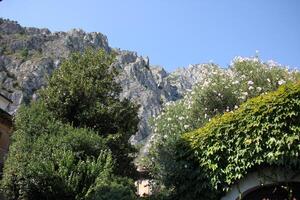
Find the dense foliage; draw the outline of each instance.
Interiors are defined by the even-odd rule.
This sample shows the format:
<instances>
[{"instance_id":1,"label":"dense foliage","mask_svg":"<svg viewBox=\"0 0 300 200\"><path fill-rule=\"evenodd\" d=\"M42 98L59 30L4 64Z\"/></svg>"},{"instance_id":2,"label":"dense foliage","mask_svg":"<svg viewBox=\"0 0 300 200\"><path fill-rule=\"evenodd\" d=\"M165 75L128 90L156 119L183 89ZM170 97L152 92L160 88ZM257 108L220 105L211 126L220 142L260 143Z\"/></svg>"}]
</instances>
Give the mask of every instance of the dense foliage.
<instances>
[{"instance_id":1,"label":"dense foliage","mask_svg":"<svg viewBox=\"0 0 300 200\"><path fill-rule=\"evenodd\" d=\"M139 121L137 111L139 108L126 99L120 100L119 95L121 91L121 86L115 81L118 71L111 65L115 57L106 53L102 50L98 51L88 50L83 54L73 53L69 59L64 61L59 68L53 74L50 79L47 87L41 91L41 99L45 104L47 109L52 112L55 117L67 123L71 123L75 127L90 128L102 136L106 137L107 142L113 153L117 165L116 169L118 174L128 176L133 176L135 171L132 163L133 159L130 155L134 154L134 149L129 143L129 138L137 132L137 126Z\"/></svg>"},{"instance_id":2,"label":"dense foliage","mask_svg":"<svg viewBox=\"0 0 300 200\"><path fill-rule=\"evenodd\" d=\"M299 79L299 73L288 70L282 66L272 61L265 63L261 61L258 57L248 58L236 57L228 69L221 69L215 65L209 65L203 68L203 78L182 100L167 104L161 113L152 120L152 124L154 133L150 147L150 151L148 156L145 160L147 166L155 179L172 191L176 191L174 183L181 181L179 175L184 169L184 164L175 160L176 154L176 145L180 139L183 133L202 127L206 123L212 119L215 115L233 111L238 108L240 104L252 97L272 91L276 90L280 85L290 82L294 82Z\"/></svg>"},{"instance_id":3,"label":"dense foliage","mask_svg":"<svg viewBox=\"0 0 300 200\"><path fill-rule=\"evenodd\" d=\"M48 112L43 104L39 103L35 103L28 107L22 107L18 112L16 119L16 130L13 135L9 155L4 168L4 176L2 182L2 189L8 199L84 199L108 187L103 181L108 184L118 184L120 190L130 186L130 181L125 179L120 183L126 184L126 187L120 184L118 178L113 174L114 162L111 152L105 144L105 140L96 133L90 130L81 128L79 129L60 122L54 119L52 114ZM127 193L134 196L134 190L127 190L126 188ZM103 193L104 196L111 195L108 189L107 193ZM108 199L103 197L99 199Z\"/></svg>"},{"instance_id":4,"label":"dense foliage","mask_svg":"<svg viewBox=\"0 0 300 200\"><path fill-rule=\"evenodd\" d=\"M177 155L185 165L185 172L196 175L191 179L182 179L179 185L184 185L184 189L198 197L197 199L214 199L219 198L222 193L228 190L231 185L245 176L251 170L258 168L269 166L275 167L279 166L287 169L300 170L300 160L299 156L300 148L300 83L281 86L278 90L252 99L241 105L241 107L232 113L228 112L221 116L215 117L203 127L197 130L184 134L183 137L184 142L177 151ZM185 187L188 185L194 185L193 189Z\"/></svg>"},{"instance_id":5,"label":"dense foliage","mask_svg":"<svg viewBox=\"0 0 300 200\"><path fill-rule=\"evenodd\" d=\"M73 54L70 59L63 62L62 66L54 73L49 82L49 86L42 90L40 99L26 106L22 106L18 111L15 118L15 127L8 157L5 163L1 188L7 199L16 200L37 199L70 199L132 200L136 199L135 188L132 180L127 177L134 175L135 170L132 161L134 152L128 141L129 137L138 127L137 108L126 99L122 101L118 99L120 90L119 86L115 81L116 73L111 65L113 58L102 50L97 52L89 50L83 54Z\"/></svg>"}]
</instances>

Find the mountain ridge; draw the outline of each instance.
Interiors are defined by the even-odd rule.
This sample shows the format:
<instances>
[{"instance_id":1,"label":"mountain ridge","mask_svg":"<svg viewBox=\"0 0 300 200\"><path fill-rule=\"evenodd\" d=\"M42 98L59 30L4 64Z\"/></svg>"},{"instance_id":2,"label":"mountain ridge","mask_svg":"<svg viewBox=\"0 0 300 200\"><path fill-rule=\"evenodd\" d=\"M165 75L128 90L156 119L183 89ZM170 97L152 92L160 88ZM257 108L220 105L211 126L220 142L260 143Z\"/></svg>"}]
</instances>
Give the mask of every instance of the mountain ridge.
<instances>
[{"instance_id":1,"label":"mountain ridge","mask_svg":"<svg viewBox=\"0 0 300 200\"><path fill-rule=\"evenodd\" d=\"M66 32L53 32L45 28L23 27L15 21L0 18L0 74L1 92L10 98L14 102L9 107L7 111L13 115L23 102L29 102L37 98L36 91L47 84L47 79L56 68L59 67L62 60L67 58L73 52L82 52L87 48L99 49L101 48L108 52L116 52L116 61L114 64L120 71L117 81L121 84L123 91L120 96L123 98L127 98L140 105L139 116L141 120L139 126L139 130L136 135L132 136L131 141L134 144L144 142L151 134L151 129L148 123L149 118L158 114L162 109L164 104L170 101L175 101L183 97L186 92L192 89L193 85L202 80L205 75L214 67L214 64L205 64L191 65L187 68L180 68L170 73L166 72L163 67L150 65L149 58L140 56L135 52L110 47L106 36L99 32L92 32L88 33L80 29L72 29Z\"/></svg>"}]
</instances>

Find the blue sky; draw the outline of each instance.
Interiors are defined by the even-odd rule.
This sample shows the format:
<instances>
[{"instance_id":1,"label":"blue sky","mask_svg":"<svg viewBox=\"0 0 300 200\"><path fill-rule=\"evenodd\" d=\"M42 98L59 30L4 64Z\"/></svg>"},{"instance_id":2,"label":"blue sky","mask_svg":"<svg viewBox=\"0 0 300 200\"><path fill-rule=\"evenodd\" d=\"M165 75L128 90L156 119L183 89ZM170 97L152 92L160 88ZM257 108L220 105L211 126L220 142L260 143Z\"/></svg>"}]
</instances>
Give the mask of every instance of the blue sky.
<instances>
[{"instance_id":1,"label":"blue sky","mask_svg":"<svg viewBox=\"0 0 300 200\"><path fill-rule=\"evenodd\" d=\"M0 5L0 16L18 21L23 26L47 27L52 31L66 31L72 28L81 28L87 31L98 31L108 36L110 46L135 51L140 55L149 56L151 64L158 64L171 71L178 67L186 66L190 64L203 63L212 61L224 67L228 65L234 56L253 56L258 49L263 60L273 59L283 64L295 67L300 67L300 0L294 0L105 0L17 0L1 0Z\"/></svg>"}]
</instances>

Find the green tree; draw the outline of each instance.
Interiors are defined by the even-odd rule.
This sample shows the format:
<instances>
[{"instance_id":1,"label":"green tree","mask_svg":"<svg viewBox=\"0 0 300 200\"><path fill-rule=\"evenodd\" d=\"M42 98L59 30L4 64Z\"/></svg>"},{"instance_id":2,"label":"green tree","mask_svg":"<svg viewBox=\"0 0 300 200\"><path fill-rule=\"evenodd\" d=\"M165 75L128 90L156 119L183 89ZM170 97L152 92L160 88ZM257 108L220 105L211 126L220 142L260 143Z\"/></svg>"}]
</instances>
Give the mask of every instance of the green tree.
<instances>
[{"instance_id":1,"label":"green tree","mask_svg":"<svg viewBox=\"0 0 300 200\"><path fill-rule=\"evenodd\" d=\"M139 108L126 99L120 100L121 87L116 81L116 77L118 73L117 69L112 66L114 60L114 56L106 53L104 50L95 51L91 49L82 54L78 53L72 54L69 59L65 60L60 67L53 74L50 79L47 87L41 91L41 99L45 104L47 109L53 113L56 118L65 122L70 123L75 127L89 127L100 135L105 137L116 161L116 173L120 175L133 176L135 171L132 163L133 159L132 155L135 153L134 148L129 143L129 137L136 133L139 120L137 112Z\"/></svg>"},{"instance_id":2,"label":"green tree","mask_svg":"<svg viewBox=\"0 0 300 200\"><path fill-rule=\"evenodd\" d=\"M125 99L119 100L120 87L115 81L117 71L112 66L113 56L106 54L103 50L97 51L89 50L82 54L74 53L70 59L64 61L61 67L55 71L49 82L49 86L41 91L41 97L37 102L33 102L26 106L22 106L18 111L15 118L15 127L8 157L5 163L3 178L1 182L1 189L7 199L12 200L64 199L68 200L97 199L113 199L134 200L136 196L133 181L125 176L133 176L135 170L132 163L134 150L128 142L130 136L136 132L138 121L137 112L138 108Z\"/></svg>"},{"instance_id":3,"label":"green tree","mask_svg":"<svg viewBox=\"0 0 300 200\"><path fill-rule=\"evenodd\" d=\"M43 103L39 102L30 105L21 107L16 115L15 126L16 130L13 135L8 157L5 163L3 178L1 181L1 188L3 192L8 200L19 200L34 199L32 200L47 199L51 200L58 199L75 200L88 199L108 199L107 197L114 196L116 191L122 191L119 195L124 194L124 200L135 200L134 185L129 179L117 177L114 172L116 166L111 152L106 144L106 140L93 131L85 128L75 128L68 124L65 124L55 119L52 113L48 111Z\"/></svg>"}]
</instances>

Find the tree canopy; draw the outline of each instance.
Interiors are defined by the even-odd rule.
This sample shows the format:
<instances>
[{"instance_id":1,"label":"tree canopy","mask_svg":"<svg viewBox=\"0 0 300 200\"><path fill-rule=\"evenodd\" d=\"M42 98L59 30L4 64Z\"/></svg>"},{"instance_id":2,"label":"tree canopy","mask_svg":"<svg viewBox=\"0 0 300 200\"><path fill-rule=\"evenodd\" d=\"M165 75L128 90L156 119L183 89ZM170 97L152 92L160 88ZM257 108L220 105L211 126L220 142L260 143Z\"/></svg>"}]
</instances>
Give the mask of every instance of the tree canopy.
<instances>
[{"instance_id":1,"label":"tree canopy","mask_svg":"<svg viewBox=\"0 0 300 200\"><path fill-rule=\"evenodd\" d=\"M119 100L120 87L116 80L117 71L112 65L114 57L101 50L95 51L90 49L82 54L76 53L72 54L70 58L65 60L60 67L56 69L49 81L49 85L40 91L40 97L38 101L22 106L18 111L15 118L15 127L8 157L5 163L1 188L7 199L11 200L42 199L74 199L131 200L136 199L135 188L133 182L130 178L136 173L132 162L134 158L134 149L129 143L129 138L137 129L138 120L137 113L138 107L127 100Z\"/></svg>"},{"instance_id":2,"label":"tree canopy","mask_svg":"<svg viewBox=\"0 0 300 200\"><path fill-rule=\"evenodd\" d=\"M41 100L49 111L58 119L66 123L71 123L74 127L89 128L106 138L107 143L113 152L117 167L119 175L132 176L134 172L133 159L129 157L135 152L133 147L128 142L130 137L136 133L139 120L137 112L139 108L127 99L120 100L121 86L115 81L119 71L112 66L114 60L114 56L105 52L104 50L96 51L89 49L84 54L76 53L72 54L69 59L65 60L57 70L55 70L49 81L48 86L40 92Z\"/></svg>"}]
</instances>

